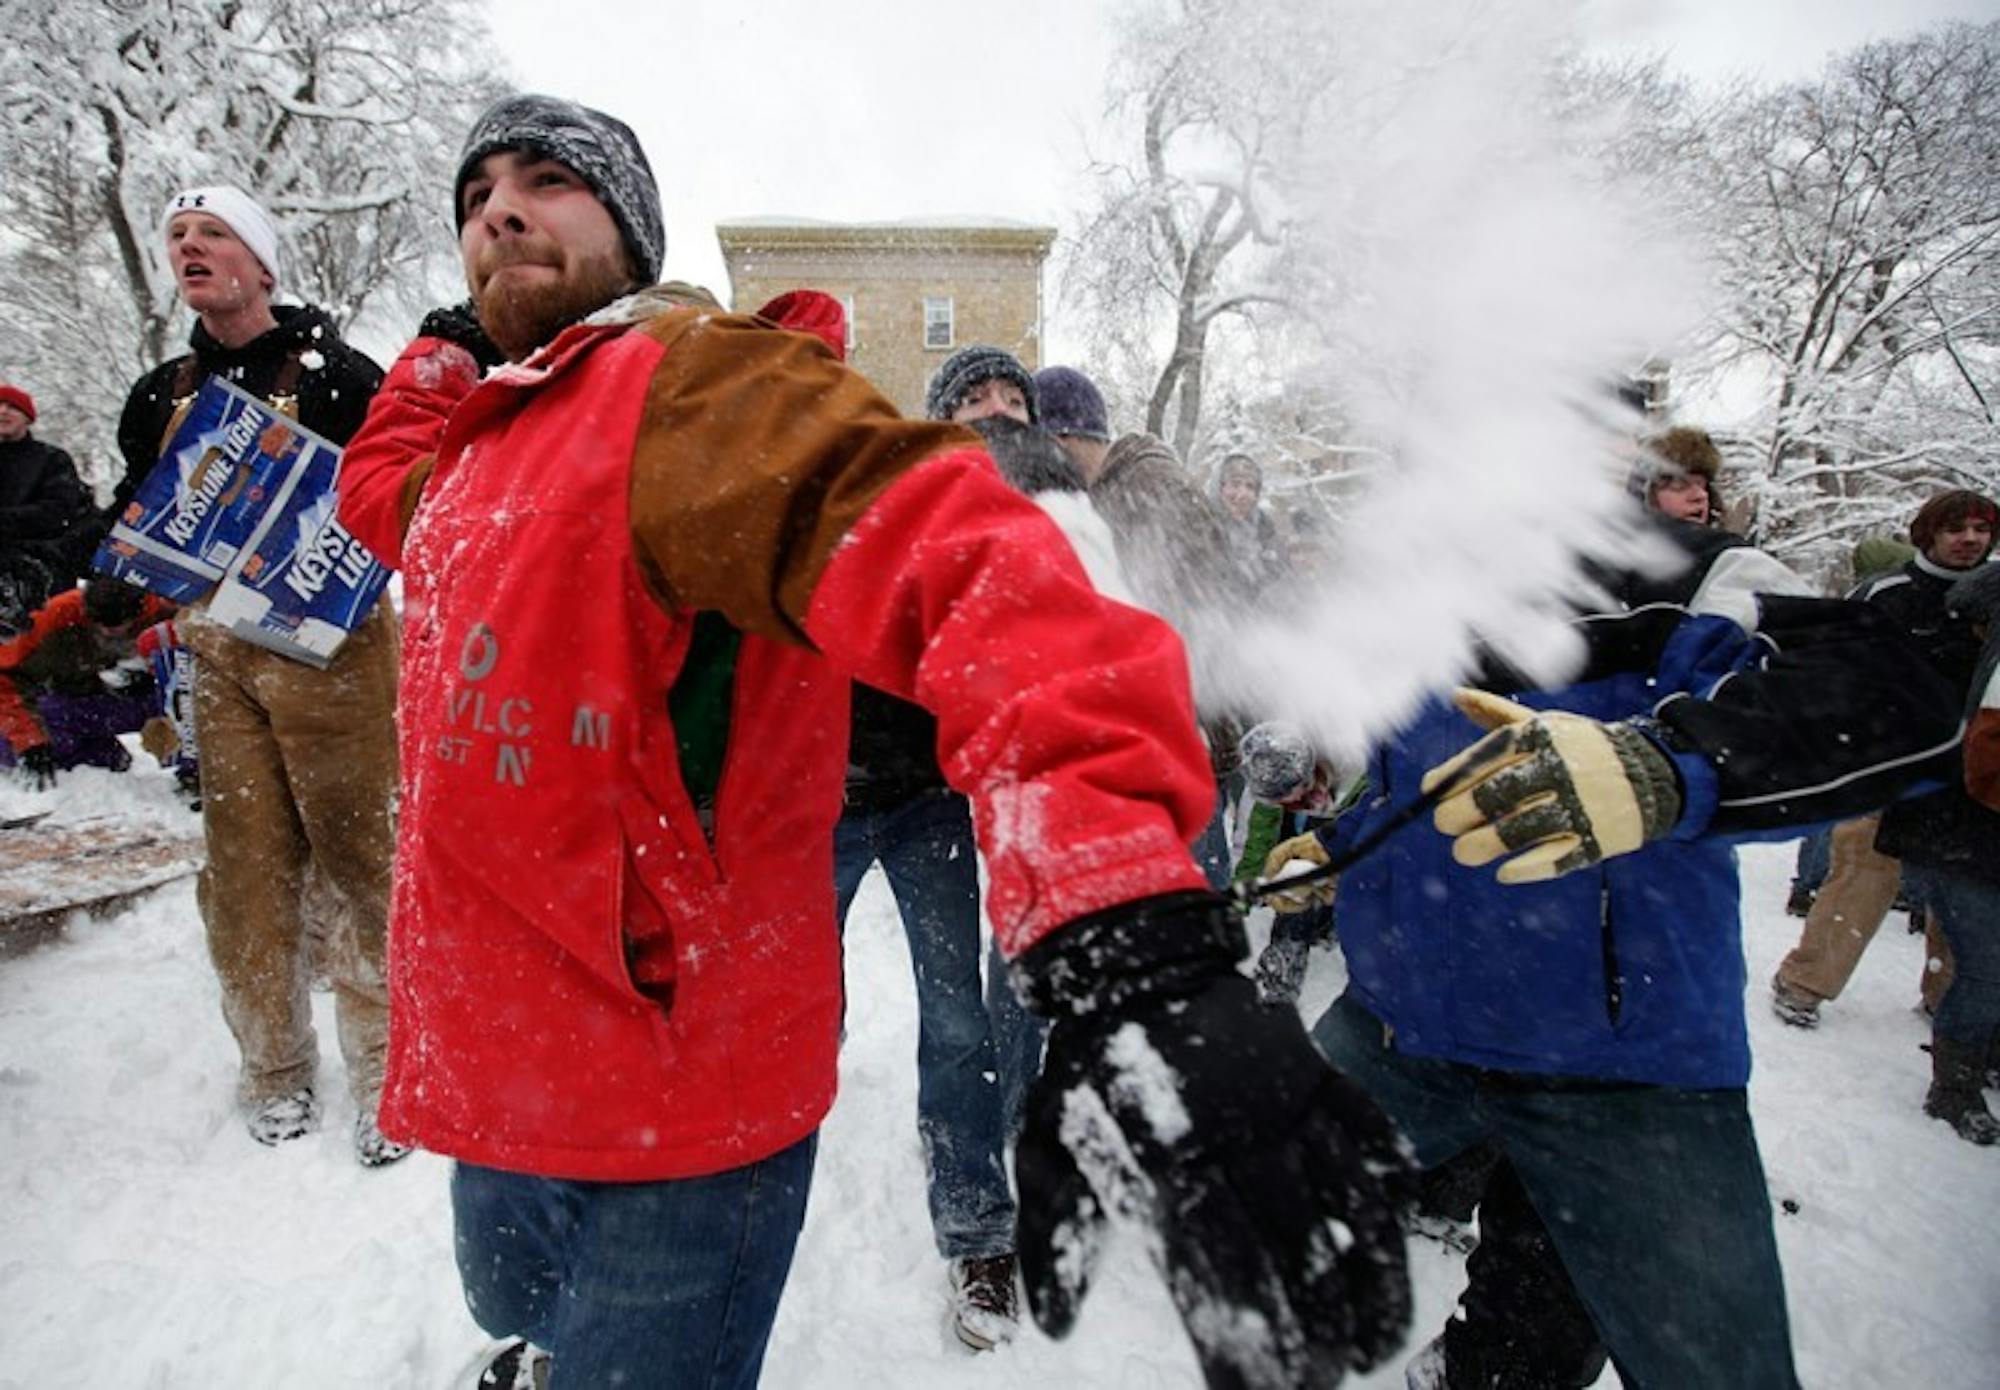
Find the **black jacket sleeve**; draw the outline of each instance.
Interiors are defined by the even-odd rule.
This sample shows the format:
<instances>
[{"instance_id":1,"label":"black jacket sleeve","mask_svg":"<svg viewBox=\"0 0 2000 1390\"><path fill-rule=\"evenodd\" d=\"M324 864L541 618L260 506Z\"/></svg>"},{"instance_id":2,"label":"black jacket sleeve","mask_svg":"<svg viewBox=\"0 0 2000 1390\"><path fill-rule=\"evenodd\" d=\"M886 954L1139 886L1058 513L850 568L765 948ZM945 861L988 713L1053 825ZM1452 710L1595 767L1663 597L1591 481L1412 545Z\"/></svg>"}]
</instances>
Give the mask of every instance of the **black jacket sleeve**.
<instances>
[{"instance_id":1,"label":"black jacket sleeve","mask_svg":"<svg viewBox=\"0 0 2000 1390\"><path fill-rule=\"evenodd\" d=\"M1873 811L1952 774L1962 730L1961 699L1892 620L1863 603L1763 594L1758 596L1758 638L1767 653L1751 667L1726 678L1704 697L1671 699L1657 710L1657 728L1672 753L1699 755L1713 773L1716 801L1707 834L1744 834L1847 818Z\"/></svg>"}]
</instances>

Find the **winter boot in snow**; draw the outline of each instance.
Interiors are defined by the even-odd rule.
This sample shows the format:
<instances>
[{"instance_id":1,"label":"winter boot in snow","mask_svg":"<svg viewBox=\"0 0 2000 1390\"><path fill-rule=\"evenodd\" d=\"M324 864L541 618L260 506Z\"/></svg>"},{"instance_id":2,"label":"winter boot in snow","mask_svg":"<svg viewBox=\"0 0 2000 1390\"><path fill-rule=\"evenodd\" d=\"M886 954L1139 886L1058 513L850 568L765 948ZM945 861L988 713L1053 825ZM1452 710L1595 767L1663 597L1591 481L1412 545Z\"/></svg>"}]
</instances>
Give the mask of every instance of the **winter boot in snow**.
<instances>
[{"instance_id":1,"label":"winter boot in snow","mask_svg":"<svg viewBox=\"0 0 2000 1390\"><path fill-rule=\"evenodd\" d=\"M546 1390L550 1375L551 1359L547 1353L523 1339L518 1339L501 1348L481 1372L473 1390Z\"/></svg>"},{"instance_id":2,"label":"winter boot in snow","mask_svg":"<svg viewBox=\"0 0 2000 1390\"><path fill-rule=\"evenodd\" d=\"M319 1109L315 1095L310 1088L301 1088L291 1092L267 1098L254 1104L248 1112L246 1123L251 1137L263 1144L274 1145L305 1136L318 1127Z\"/></svg>"},{"instance_id":3,"label":"winter boot in snow","mask_svg":"<svg viewBox=\"0 0 2000 1390\"><path fill-rule=\"evenodd\" d=\"M412 1150L384 1136L371 1113L364 1113L357 1116L355 1127L354 1142L357 1160L363 1167L374 1168L386 1166L408 1155Z\"/></svg>"},{"instance_id":4,"label":"winter boot in snow","mask_svg":"<svg viewBox=\"0 0 2000 1390\"><path fill-rule=\"evenodd\" d=\"M1924 1104L1925 1114L1949 1122L1961 1138L1978 1145L1992 1145L2000 1141L2000 1121L1987 1109L1980 1086L1985 1047L1964 1043L1936 1036L1932 1041L1933 1080Z\"/></svg>"},{"instance_id":5,"label":"winter boot in snow","mask_svg":"<svg viewBox=\"0 0 2000 1390\"><path fill-rule=\"evenodd\" d=\"M1405 1366L1405 1379L1407 1390L1449 1390L1445 1338L1440 1335L1422 1348Z\"/></svg>"},{"instance_id":6,"label":"winter boot in snow","mask_svg":"<svg viewBox=\"0 0 2000 1390\"><path fill-rule=\"evenodd\" d=\"M952 1260L950 1270L954 1334L967 1346L982 1352L1013 1338L1018 1328L1016 1281L1017 1259L1012 1253L989 1257Z\"/></svg>"},{"instance_id":7,"label":"winter boot in snow","mask_svg":"<svg viewBox=\"0 0 2000 1390\"><path fill-rule=\"evenodd\" d=\"M1819 1013L1820 1000L1807 992L1788 985L1781 981L1773 980L1773 1010L1784 1023L1803 1029L1816 1028L1820 1022Z\"/></svg>"}]
</instances>

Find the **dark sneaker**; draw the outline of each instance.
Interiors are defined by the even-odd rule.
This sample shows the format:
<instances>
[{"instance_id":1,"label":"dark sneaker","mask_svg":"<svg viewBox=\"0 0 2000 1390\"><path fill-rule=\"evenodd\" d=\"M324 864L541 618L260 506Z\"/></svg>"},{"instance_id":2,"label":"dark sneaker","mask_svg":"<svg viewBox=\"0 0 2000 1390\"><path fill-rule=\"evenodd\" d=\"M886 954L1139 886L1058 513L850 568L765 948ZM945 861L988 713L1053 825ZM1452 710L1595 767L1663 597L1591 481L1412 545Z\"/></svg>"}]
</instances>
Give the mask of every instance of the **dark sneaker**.
<instances>
[{"instance_id":1,"label":"dark sneaker","mask_svg":"<svg viewBox=\"0 0 2000 1390\"><path fill-rule=\"evenodd\" d=\"M251 1106L246 1117L246 1123L251 1137L266 1145L274 1145L305 1136L318 1127L319 1110L315 1095L310 1088L301 1088L292 1092L268 1098Z\"/></svg>"},{"instance_id":2,"label":"dark sneaker","mask_svg":"<svg viewBox=\"0 0 2000 1390\"><path fill-rule=\"evenodd\" d=\"M1785 1023L1804 1030L1818 1027L1820 1001L1812 995L1779 982L1773 982L1773 1011Z\"/></svg>"},{"instance_id":3,"label":"dark sneaker","mask_svg":"<svg viewBox=\"0 0 2000 1390\"><path fill-rule=\"evenodd\" d=\"M1785 908L1786 914L1802 919L1809 915L1815 896L1814 891L1801 885L1795 885L1790 892Z\"/></svg>"},{"instance_id":4,"label":"dark sneaker","mask_svg":"<svg viewBox=\"0 0 2000 1390\"><path fill-rule=\"evenodd\" d=\"M949 1265L952 1294L953 1330L961 1342L975 1350L985 1351L1013 1338L1018 1328L1015 1254L1009 1253L996 1256L955 1260Z\"/></svg>"},{"instance_id":5,"label":"dark sneaker","mask_svg":"<svg viewBox=\"0 0 2000 1390\"><path fill-rule=\"evenodd\" d=\"M408 1155L411 1149L384 1136L371 1115L357 1115L354 1139L357 1160L363 1167L374 1168L386 1166Z\"/></svg>"},{"instance_id":6,"label":"dark sneaker","mask_svg":"<svg viewBox=\"0 0 2000 1390\"><path fill-rule=\"evenodd\" d=\"M550 1373L551 1359L548 1354L525 1340L518 1339L501 1348L481 1372L475 1384L475 1390L546 1390Z\"/></svg>"}]
</instances>

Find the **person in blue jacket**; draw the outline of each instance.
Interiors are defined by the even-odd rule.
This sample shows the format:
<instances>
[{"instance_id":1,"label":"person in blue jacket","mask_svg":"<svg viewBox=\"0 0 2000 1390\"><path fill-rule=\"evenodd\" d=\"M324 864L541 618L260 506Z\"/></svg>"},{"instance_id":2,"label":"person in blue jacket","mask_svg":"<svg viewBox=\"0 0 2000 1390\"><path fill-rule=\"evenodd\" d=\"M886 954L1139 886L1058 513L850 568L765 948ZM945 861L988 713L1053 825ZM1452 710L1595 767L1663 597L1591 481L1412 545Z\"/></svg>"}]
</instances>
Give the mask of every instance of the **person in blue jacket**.
<instances>
[{"instance_id":1,"label":"person in blue jacket","mask_svg":"<svg viewBox=\"0 0 2000 1390\"><path fill-rule=\"evenodd\" d=\"M1604 610L1579 616L1587 664L1571 685L1538 690L1504 669L1489 669L1452 704L1433 702L1370 758L1368 802L1273 856L1327 861L1426 790L1438 790L1437 833L1411 826L1346 871L1338 883L1340 933L1351 981L1312 1030L1322 1050L1395 1118L1427 1169L1488 1140L1499 1148L1526 1195L1519 1217L1541 1222L1628 1387L1791 1387L1796 1381L1770 1205L1745 1095L1749 1070L1734 842L1857 814L1948 766L1960 721L1952 692L1923 672L1895 626L1858 604L1815 598L1778 562L1716 530L1655 518L1689 563L1673 580L1604 575ZM1535 1339L1477 1325L1476 1310L1499 1305L1474 1267L1462 1316L1412 1364L1412 1384L1569 1383L1537 1372Z\"/></svg>"}]
</instances>

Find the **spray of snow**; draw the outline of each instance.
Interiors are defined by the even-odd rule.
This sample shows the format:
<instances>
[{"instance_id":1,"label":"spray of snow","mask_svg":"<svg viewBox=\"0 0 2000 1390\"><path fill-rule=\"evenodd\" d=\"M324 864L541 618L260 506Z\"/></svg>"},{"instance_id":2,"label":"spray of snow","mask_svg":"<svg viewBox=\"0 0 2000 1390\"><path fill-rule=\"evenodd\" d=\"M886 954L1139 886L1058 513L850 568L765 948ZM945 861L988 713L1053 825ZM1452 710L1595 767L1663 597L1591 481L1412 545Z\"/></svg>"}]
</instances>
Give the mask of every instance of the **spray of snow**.
<instances>
[{"instance_id":1,"label":"spray of snow","mask_svg":"<svg viewBox=\"0 0 2000 1390\"><path fill-rule=\"evenodd\" d=\"M1555 58L1576 38L1580 6L1525 0L1469 0L1414 8L1381 0L1341 0L1323 7L1318 35L1340 55L1331 99L1308 136L1306 177L1286 191L1288 212L1306 232L1304 277L1319 330L1316 375L1342 399L1358 433L1393 460L1370 478L1309 594L1263 594L1258 621L1223 625L1225 639L1195 653L1201 676L1235 709L1304 724L1327 754L1352 758L1471 668L1480 644L1538 680L1563 676L1579 651L1568 626L1572 600L1585 590L1579 559L1658 566L1666 559L1642 540L1622 482L1632 462L1632 418L1616 401L1611 384L1675 340L1699 309L1694 262L1580 159L1535 92Z\"/></svg>"}]
</instances>

